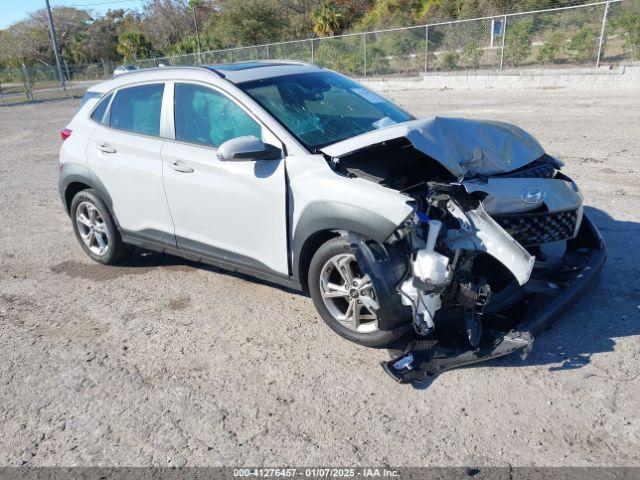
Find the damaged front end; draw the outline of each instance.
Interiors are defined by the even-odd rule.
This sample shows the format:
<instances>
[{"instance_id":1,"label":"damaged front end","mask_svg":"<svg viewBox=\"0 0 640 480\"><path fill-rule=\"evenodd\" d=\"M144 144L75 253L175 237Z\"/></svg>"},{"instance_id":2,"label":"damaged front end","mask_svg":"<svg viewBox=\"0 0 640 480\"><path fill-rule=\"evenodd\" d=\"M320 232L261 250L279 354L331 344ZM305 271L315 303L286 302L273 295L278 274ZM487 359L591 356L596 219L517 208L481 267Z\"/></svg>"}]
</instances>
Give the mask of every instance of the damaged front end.
<instances>
[{"instance_id":1,"label":"damaged front end","mask_svg":"<svg viewBox=\"0 0 640 480\"><path fill-rule=\"evenodd\" d=\"M393 359L381 365L398 382L422 382L445 370L505 355L531 347L534 336L565 311L596 279L606 257L606 248L595 226L583 214L582 197L574 183L560 172L561 163L543 153L533 161L497 171L489 171L483 160L484 150L480 147L470 149L469 159L457 158L460 169L453 171L446 162L437 161L418 146L415 135L392 139L330 159L335 172L348 176L363 178L397 190L406 195L414 211L384 243L375 242L355 233L344 232L362 272L370 276L378 298L378 327L382 330L392 330L411 323L412 329L391 352ZM384 162L392 154L394 161Z\"/></svg>"}]
</instances>

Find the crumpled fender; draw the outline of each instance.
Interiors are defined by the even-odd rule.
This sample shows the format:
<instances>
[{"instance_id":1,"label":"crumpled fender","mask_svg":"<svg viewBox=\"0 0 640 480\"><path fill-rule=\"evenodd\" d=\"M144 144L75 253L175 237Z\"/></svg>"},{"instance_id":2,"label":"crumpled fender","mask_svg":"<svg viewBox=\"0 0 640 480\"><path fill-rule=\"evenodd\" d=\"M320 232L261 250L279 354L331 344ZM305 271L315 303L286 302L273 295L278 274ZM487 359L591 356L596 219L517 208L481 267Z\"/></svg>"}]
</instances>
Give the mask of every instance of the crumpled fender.
<instances>
[{"instance_id":1,"label":"crumpled fender","mask_svg":"<svg viewBox=\"0 0 640 480\"><path fill-rule=\"evenodd\" d=\"M454 203L450 201L448 205L450 213L461 221L462 226L461 230L448 230L446 242L449 247L453 249L475 250L485 252L492 256L510 270L518 282L522 286L529 280L536 258L530 254L486 213L481 203L475 210L464 212Z\"/></svg>"},{"instance_id":2,"label":"crumpled fender","mask_svg":"<svg viewBox=\"0 0 640 480\"><path fill-rule=\"evenodd\" d=\"M415 148L439 162L458 178L466 173L485 175L500 172L506 172L522 167L542 156L545 152L535 138L520 128L503 122L442 117L410 121L371 131L328 146L322 149L322 153L334 158L338 158L366 147L401 137L407 138Z\"/></svg>"}]
</instances>

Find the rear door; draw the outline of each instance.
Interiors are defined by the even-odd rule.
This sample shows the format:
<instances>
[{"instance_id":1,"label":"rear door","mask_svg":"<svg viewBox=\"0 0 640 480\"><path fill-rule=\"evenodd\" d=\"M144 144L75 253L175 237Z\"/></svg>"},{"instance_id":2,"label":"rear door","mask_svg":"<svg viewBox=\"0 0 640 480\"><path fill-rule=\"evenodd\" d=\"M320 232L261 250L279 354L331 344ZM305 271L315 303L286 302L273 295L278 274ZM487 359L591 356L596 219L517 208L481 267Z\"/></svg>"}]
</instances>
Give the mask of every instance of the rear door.
<instances>
[{"instance_id":1,"label":"rear door","mask_svg":"<svg viewBox=\"0 0 640 480\"><path fill-rule=\"evenodd\" d=\"M157 82L121 88L115 94L108 108L91 137L87 149L87 156L90 168L98 183L102 184L111 198L112 208L120 226L126 234L175 245L175 235L163 187L161 151L164 141L160 135L165 82Z\"/></svg>"},{"instance_id":2,"label":"rear door","mask_svg":"<svg viewBox=\"0 0 640 480\"><path fill-rule=\"evenodd\" d=\"M277 138L259 123L250 112L225 93L206 85L186 82L175 82L173 104L175 108L173 120L175 140L167 140L162 150L165 189L175 227L177 245L181 249L230 261L235 264L283 276L288 275L286 216L286 192L284 160L238 161L221 161L216 155L218 147L227 140L252 134L267 143L282 147Z\"/></svg>"}]
</instances>

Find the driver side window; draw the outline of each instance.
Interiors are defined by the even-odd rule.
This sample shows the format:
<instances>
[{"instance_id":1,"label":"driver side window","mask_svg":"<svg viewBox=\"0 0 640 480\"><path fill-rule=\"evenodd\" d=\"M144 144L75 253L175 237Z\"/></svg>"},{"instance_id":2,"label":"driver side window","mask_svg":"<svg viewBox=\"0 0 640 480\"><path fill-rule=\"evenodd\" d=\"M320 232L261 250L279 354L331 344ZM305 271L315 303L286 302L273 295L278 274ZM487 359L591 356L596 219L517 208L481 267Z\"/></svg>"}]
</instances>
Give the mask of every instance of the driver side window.
<instances>
[{"instance_id":1,"label":"driver side window","mask_svg":"<svg viewBox=\"0 0 640 480\"><path fill-rule=\"evenodd\" d=\"M241 136L252 135L261 139L261 127L243 110L229 98L209 88L195 84L181 83L176 83L174 95L174 111L175 133L176 140L210 146L216 148L226 141Z\"/></svg>"}]
</instances>

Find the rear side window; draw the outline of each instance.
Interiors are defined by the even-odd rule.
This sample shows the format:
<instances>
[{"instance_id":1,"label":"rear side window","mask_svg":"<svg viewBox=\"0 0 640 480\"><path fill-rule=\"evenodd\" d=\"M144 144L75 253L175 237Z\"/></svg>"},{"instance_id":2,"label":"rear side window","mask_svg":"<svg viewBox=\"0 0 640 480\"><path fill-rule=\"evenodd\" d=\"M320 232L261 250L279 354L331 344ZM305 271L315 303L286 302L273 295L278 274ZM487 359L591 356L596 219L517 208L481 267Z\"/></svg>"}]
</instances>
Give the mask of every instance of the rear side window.
<instances>
[{"instance_id":1,"label":"rear side window","mask_svg":"<svg viewBox=\"0 0 640 480\"><path fill-rule=\"evenodd\" d=\"M93 112L91 115L91 119L99 123L107 124L107 119L105 119L105 114L113 94L110 94L104 98Z\"/></svg>"},{"instance_id":2,"label":"rear side window","mask_svg":"<svg viewBox=\"0 0 640 480\"><path fill-rule=\"evenodd\" d=\"M120 89L117 93L111 105L109 117L109 126L116 129L148 135L159 136L160 120L162 100L164 88L164 84L160 84L152 84Z\"/></svg>"},{"instance_id":3,"label":"rear side window","mask_svg":"<svg viewBox=\"0 0 640 480\"><path fill-rule=\"evenodd\" d=\"M99 97L103 94L100 92L92 92L86 91L80 102L80 106L79 109L83 107L90 99Z\"/></svg>"},{"instance_id":4,"label":"rear side window","mask_svg":"<svg viewBox=\"0 0 640 480\"><path fill-rule=\"evenodd\" d=\"M207 87L192 84L179 83L175 84L174 108L175 132L176 140L218 147L227 140L242 136L252 135L261 138L261 127L241 108L229 98Z\"/></svg>"}]
</instances>

